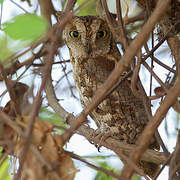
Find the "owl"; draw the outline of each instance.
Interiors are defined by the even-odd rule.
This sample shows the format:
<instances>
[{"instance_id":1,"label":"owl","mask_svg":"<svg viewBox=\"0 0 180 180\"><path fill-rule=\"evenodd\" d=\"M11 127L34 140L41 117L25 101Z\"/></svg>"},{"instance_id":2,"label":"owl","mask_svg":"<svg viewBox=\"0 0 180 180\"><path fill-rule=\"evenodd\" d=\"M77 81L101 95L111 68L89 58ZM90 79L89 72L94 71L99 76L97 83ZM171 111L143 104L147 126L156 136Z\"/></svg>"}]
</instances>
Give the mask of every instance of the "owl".
<instances>
[{"instance_id":1,"label":"owl","mask_svg":"<svg viewBox=\"0 0 180 180\"><path fill-rule=\"evenodd\" d=\"M75 83L80 97L81 103L85 108L98 88L102 86L105 81L113 70L116 65L121 58L120 53L114 40L111 32L106 22L101 18L94 16L81 16L75 17L66 25L64 31L65 42L70 52L70 60L72 64ZM142 101L134 96L130 87L130 79L123 79L122 83L113 91L94 109L90 115L97 125L99 134L106 136L109 136L120 141L123 141L129 144L136 144L138 138L148 121L144 106ZM158 168L156 164L140 161L138 166L142 167L145 173L152 177ZM154 137L150 145L150 149L156 149L160 147Z\"/></svg>"}]
</instances>

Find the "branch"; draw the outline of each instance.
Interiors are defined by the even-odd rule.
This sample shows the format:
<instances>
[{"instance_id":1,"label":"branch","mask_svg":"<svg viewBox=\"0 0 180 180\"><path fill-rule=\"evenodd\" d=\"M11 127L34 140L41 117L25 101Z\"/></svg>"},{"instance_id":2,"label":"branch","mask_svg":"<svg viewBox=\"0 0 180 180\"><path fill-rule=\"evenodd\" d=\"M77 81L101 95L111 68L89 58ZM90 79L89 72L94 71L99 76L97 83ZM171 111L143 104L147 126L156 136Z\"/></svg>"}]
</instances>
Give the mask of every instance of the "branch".
<instances>
[{"instance_id":1,"label":"branch","mask_svg":"<svg viewBox=\"0 0 180 180\"><path fill-rule=\"evenodd\" d=\"M55 94L53 84L52 86L51 70L50 71L49 75L48 73L47 81L45 87L45 91L48 102L48 103L53 109L64 121L64 122L71 117L72 117L73 121L74 120L75 116L74 119L71 114L69 113L59 104L58 99L57 99Z\"/></svg>"},{"instance_id":2,"label":"branch","mask_svg":"<svg viewBox=\"0 0 180 180\"><path fill-rule=\"evenodd\" d=\"M109 149L113 150L114 148L118 150L118 152L123 154L127 156L129 156L132 151L138 146L133 144L128 144L124 142L117 140L113 138L110 137L105 140L106 141L101 141L101 145L108 148ZM166 161L166 157L164 156L162 152L160 152L153 150L149 149L142 155L141 160L143 160L149 162L151 162L157 164L162 164ZM78 132L81 136L82 135L88 139L88 141L95 143L93 144L98 144L100 140L99 138L93 138L94 131L93 129L88 127L88 126L82 125L78 130Z\"/></svg>"},{"instance_id":3,"label":"branch","mask_svg":"<svg viewBox=\"0 0 180 180\"><path fill-rule=\"evenodd\" d=\"M127 49L128 45L127 37L126 34L123 21L122 17L121 6L120 0L116 0L116 7L118 20L117 23L119 27L118 28L120 31L120 36L122 40L122 44L125 50Z\"/></svg>"},{"instance_id":4,"label":"branch","mask_svg":"<svg viewBox=\"0 0 180 180\"><path fill-rule=\"evenodd\" d=\"M41 16L42 15L46 18L48 23L49 23L50 27L52 24L51 19L51 15L54 14L55 15L56 14L56 10L55 10L51 0L45 0L47 1L42 0L38 0L39 2L41 12Z\"/></svg>"},{"instance_id":5,"label":"branch","mask_svg":"<svg viewBox=\"0 0 180 180\"><path fill-rule=\"evenodd\" d=\"M69 11L73 10L74 6L76 2L76 0L68 0L67 6L66 7L65 12L71 12Z\"/></svg>"}]
</instances>

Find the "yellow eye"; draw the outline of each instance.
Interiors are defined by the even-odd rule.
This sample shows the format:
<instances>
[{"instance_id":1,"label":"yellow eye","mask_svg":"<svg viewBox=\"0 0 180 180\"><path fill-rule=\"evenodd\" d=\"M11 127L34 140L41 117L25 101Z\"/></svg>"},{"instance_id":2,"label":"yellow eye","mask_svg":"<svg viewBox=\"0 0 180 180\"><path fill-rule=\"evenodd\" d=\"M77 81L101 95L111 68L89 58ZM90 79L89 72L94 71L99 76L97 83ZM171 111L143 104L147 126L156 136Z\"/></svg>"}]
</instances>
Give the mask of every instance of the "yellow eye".
<instances>
[{"instance_id":1,"label":"yellow eye","mask_svg":"<svg viewBox=\"0 0 180 180\"><path fill-rule=\"evenodd\" d=\"M105 30L100 30L102 31L98 31L97 34L97 38L102 38L106 37L107 33Z\"/></svg>"},{"instance_id":2,"label":"yellow eye","mask_svg":"<svg viewBox=\"0 0 180 180\"><path fill-rule=\"evenodd\" d=\"M70 31L70 33L69 33L71 37L75 38L79 38L80 37L80 33L77 31Z\"/></svg>"}]
</instances>

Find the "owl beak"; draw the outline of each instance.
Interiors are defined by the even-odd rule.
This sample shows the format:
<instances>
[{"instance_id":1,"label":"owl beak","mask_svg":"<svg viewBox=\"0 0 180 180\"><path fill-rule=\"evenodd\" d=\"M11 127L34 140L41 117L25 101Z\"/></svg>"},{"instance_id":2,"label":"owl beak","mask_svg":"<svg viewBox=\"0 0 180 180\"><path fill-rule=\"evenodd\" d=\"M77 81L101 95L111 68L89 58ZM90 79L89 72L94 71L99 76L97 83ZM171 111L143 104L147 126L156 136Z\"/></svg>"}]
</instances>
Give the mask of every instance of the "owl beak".
<instances>
[{"instance_id":1,"label":"owl beak","mask_svg":"<svg viewBox=\"0 0 180 180\"><path fill-rule=\"evenodd\" d=\"M88 56L92 51L92 47L88 42L87 46L87 50Z\"/></svg>"}]
</instances>

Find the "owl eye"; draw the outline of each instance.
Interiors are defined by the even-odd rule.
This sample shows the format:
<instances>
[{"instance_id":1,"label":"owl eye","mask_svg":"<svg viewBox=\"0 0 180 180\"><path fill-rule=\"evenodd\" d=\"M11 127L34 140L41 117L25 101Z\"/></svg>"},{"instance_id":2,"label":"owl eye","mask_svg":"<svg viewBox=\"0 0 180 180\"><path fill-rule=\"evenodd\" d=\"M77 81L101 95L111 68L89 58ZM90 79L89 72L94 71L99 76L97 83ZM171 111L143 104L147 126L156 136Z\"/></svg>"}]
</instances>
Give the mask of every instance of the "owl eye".
<instances>
[{"instance_id":1,"label":"owl eye","mask_svg":"<svg viewBox=\"0 0 180 180\"><path fill-rule=\"evenodd\" d=\"M79 38L80 37L80 33L77 31L70 31L70 33L69 33L71 37L75 38Z\"/></svg>"},{"instance_id":2,"label":"owl eye","mask_svg":"<svg viewBox=\"0 0 180 180\"><path fill-rule=\"evenodd\" d=\"M102 38L106 37L107 33L105 30L100 30L102 31L98 31L97 34L97 38Z\"/></svg>"}]
</instances>

